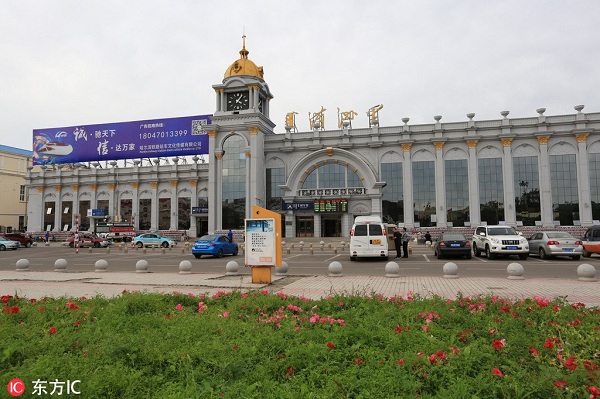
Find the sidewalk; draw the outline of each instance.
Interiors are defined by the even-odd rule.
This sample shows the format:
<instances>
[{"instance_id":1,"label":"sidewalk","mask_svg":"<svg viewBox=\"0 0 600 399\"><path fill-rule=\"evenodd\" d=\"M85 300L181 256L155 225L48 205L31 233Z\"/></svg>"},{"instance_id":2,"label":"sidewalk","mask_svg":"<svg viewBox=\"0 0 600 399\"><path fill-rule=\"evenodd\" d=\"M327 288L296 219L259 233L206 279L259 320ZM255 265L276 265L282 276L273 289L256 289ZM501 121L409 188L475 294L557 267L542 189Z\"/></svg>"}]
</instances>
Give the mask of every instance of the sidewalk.
<instances>
[{"instance_id":1,"label":"sidewalk","mask_svg":"<svg viewBox=\"0 0 600 399\"><path fill-rule=\"evenodd\" d=\"M60 297L89 297L100 295L107 297L117 296L126 291L169 293L173 292L198 294L205 293L211 295L219 291L233 291L267 290L294 296L301 296L314 299L336 294L357 295L381 295L386 298L396 296L414 296L427 297L438 295L452 300L459 295L466 296L493 295L513 299L531 298L535 296L541 296L550 299L561 297L571 303L583 303L588 306L600 306L600 281L588 282L575 279L535 279L513 280L506 278L465 278L449 279L441 277L410 277L402 276L395 278L368 276L349 276L331 277L323 275L305 276L277 276L273 273L271 284L252 284L250 275L227 276L222 273L218 274L140 273L87 272L83 273L53 272L28 272L6 271L0 273L0 295L17 295L24 297L38 299L45 296Z\"/></svg>"}]
</instances>

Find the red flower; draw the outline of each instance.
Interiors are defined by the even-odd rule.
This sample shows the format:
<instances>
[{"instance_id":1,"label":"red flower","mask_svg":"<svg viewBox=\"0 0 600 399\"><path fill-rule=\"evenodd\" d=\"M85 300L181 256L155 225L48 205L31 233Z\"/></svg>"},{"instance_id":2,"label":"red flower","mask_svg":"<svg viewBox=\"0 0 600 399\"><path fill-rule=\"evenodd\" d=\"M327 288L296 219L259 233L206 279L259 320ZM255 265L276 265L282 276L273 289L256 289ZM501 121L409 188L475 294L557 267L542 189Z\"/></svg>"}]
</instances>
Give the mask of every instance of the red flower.
<instances>
[{"instance_id":1,"label":"red flower","mask_svg":"<svg viewBox=\"0 0 600 399\"><path fill-rule=\"evenodd\" d=\"M505 345L506 343L504 339L500 340L495 340L492 342L492 346L497 349L502 349Z\"/></svg>"},{"instance_id":2,"label":"red flower","mask_svg":"<svg viewBox=\"0 0 600 399\"><path fill-rule=\"evenodd\" d=\"M590 398L591 399L596 399L596 397L600 395L600 389L599 389L595 386L591 386L588 388L591 393Z\"/></svg>"},{"instance_id":3,"label":"red flower","mask_svg":"<svg viewBox=\"0 0 600 399\"><path fill-rule=\"evenodd\" d=\"M429 356L429 360L431 364L435 363L436 361L436 355L434 354L432 354Z\"/></svg>"},{"instance_id":4,"label":"red flower","mask_svg":"<svg viewBox=\"0 0 600 399\"><path fill-rule=\"evenodd\" d=\"M293 367L289 367L286 372L287 377L288 376L290 376L294 375L294 371Z\"/></svg>"},{"instance_id":5,"label":"red flower","mask_svg":"<svg viewBox=\"0 0 600 399\"><path fill-rule=\"evenodd\" d=\"M72 302L67 302L65 306L67 308L73 310L79 309L79 306Z\"/></svg>"},{"instance_id":6,"label":"red flower","mask_svg":"<svg viewBox=\"0 0 600 399\"><path fill-rule=\"evenodd\" d=\"M556 380L552 385L558 389L562 389L566 388L567 384L568 383L564 380Z\"/></svg>"},{"instance_id":7,"label":"red flower","mask_svg":"<svg viewBox=\"0 0 600 399\"><path fill-rule=\"evenodd\" d=\"M574 356L570 356L566 361L565 363L565 367L566 367L572 371L574 371L577 367L577 363L575 362L575 358Z\"/></svg>"},{"instance_id":8,"label":"red flower","mask_svg":"<svg viewBox=\"0 0 600 399\"><path fill-rule=\"evenodd\" d=\"M403 360L402 358L398 360L397 363L398 365L402 365L405 364L404 358Z\"/></svg>"},{"instance_id":9,"label":"red flower","mask_svg":"<svg viewBox=\"0 0 600 399\"><path fill-rule=\"evenodd\" d=\"M535 347L531 346L529 349L530 352L533 356L537 356L536 357L540 355L540 353Z\"/></svg>"},{"instance_id":10,"label":"red flower","mask_svg":"<svg viewBox=\"0 0 600 399\"><path fill-rule=\"evenodd\" d=\"M357 366L362 366L364 364L364 360L361 358L355 358L354 360L354 364L359 365Z\"/></svg>"},{"instance_id":11,"label":"red flower","mask_svg":"<svg viewBox=\"0 0 600 399\"><path fill-rule=\"evenodd\" d=\"M331 343L333 342L328 342L327 345L328 348L333 349L335 348L335 344Z\"/></svg>"},{"instance_id":12,"label":"red flower","mask_svg":"<svg viewBox=\"0 0 600 399\"><path fill-rule=\"evenodd\" d=\"M53 334L57 333L57 329L55 327L51 327L48 329L48 333Z\"/></svg>"},{"instance_id":13,"label":"red flower","mask_svg":"<svg viewBox=\"0 0 600 399\"><path fill-rule=\"evenodd\" d=\"M504 375L501 370L497 368L493 368L491 372L497 376L502 377L504 377Z\"/></svg>"},{"instance_id":14,"label":"red flower","mask_svg":"<svg viewBox=\"0 0 600 399\"><path fill-rule=\"evenodd\" d=\"M598 365L594 363L595 362L589 360L585 360L583 363L584 366L586 370L591 371L598 370Z\"/></svg>"}]
</instances>

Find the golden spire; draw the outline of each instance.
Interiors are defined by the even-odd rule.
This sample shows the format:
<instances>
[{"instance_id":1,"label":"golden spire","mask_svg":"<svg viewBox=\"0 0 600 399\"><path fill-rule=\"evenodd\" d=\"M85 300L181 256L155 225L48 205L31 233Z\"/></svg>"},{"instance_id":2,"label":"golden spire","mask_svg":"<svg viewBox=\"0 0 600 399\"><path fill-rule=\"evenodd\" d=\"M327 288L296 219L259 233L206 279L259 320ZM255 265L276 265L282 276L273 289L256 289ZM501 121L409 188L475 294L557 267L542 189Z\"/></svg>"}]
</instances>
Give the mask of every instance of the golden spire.
<instances>
[{"instance_id":1,"label":"golden spire","mask_svg":"<svg viewBox=\"0 0 600 399\"><path fill-rule=\"evenodd\" d=\"M245 47L245 42L246 36L244 33L242 37L243 41L243 46L239 53L241 59L248 59L248 56L249 52Z\"/></svg>"}]
</instances>

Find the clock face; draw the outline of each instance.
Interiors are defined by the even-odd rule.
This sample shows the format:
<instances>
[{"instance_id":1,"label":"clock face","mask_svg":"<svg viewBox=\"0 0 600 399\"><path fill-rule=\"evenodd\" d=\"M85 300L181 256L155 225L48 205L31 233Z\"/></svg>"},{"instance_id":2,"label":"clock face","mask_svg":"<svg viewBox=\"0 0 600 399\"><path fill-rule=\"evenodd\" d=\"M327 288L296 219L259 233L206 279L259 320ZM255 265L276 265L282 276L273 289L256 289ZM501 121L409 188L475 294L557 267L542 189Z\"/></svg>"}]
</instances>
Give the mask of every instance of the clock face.
<instances>
[{"instance_id":1,"label":"clock face","mask_svg":"<svg viewBox=\"0 0 600 399\"><path fill-rule=\"evenodd\" d=\"M235 111L239 110L248 109L249 105L249 96L248 92L238 92L234 93L229 93L227 97L227 111Z\"/></svg>"}]
</instances>

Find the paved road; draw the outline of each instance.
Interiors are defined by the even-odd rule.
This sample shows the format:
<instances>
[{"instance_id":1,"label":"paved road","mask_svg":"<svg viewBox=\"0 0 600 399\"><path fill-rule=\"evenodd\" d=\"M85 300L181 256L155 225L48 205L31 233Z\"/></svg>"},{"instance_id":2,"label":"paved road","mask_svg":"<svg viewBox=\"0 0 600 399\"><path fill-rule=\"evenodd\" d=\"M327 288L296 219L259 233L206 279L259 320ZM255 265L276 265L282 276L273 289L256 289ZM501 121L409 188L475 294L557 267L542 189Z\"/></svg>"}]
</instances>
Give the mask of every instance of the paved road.
<instances>
[{"instance_id":1,"label":"paved road","mask_svg":"<svg viewBox=\"0 0 600 399\"><path fill-rule=\"evenodd\" d=\"M192 262L194 273L223 273L228 261L236 261L240 266L241 274L250 274L250 268L244 268L244 258L243 253L236 257L227 256L220 259L204 256L200 259L194 258L189 250L180 246L172 249L149 249L144 250L114 246L110 248L79 249L79 253L58 243L53 243L49 246L39 246L0 253L0 271L15 271L17 259L26 259L30 260L30 271L54 271L54 264L57 259L65 259L68 263L68 272L93 272L95 263L100 258L108 261L110 271L121 272L135 271L136 262L141 259L148 261L151 271L158 273L178 271L179 264L183 259ZM400 267L400 276L443 276L442 266L448 262L457 263L460 277L507 277L507 265L514 262L524 265L526 278L559 278L577 279L577 266L583 263L589 263L600 271L600 257L582 258L577 261L567 258L559 258L544 260L532 256L523 262L516 257L505 259L489 260L483 257L467 260L463 258L447 259L440 260L434 257L431 249L424 246L415 246L412 255L407 259L394 259L392 251L389 261L396 261ZM347 247L343 251L327 245L322 249L316 244L312 249L306 246L301 251L297 243L294 248L287 247L284 251L284 260L289 266L289 273L295 275L327 275L329 264L334 261L342 263L344 275L385 276L385 261L377 259L350 262Z\"/></svg>"}]
</instances>

